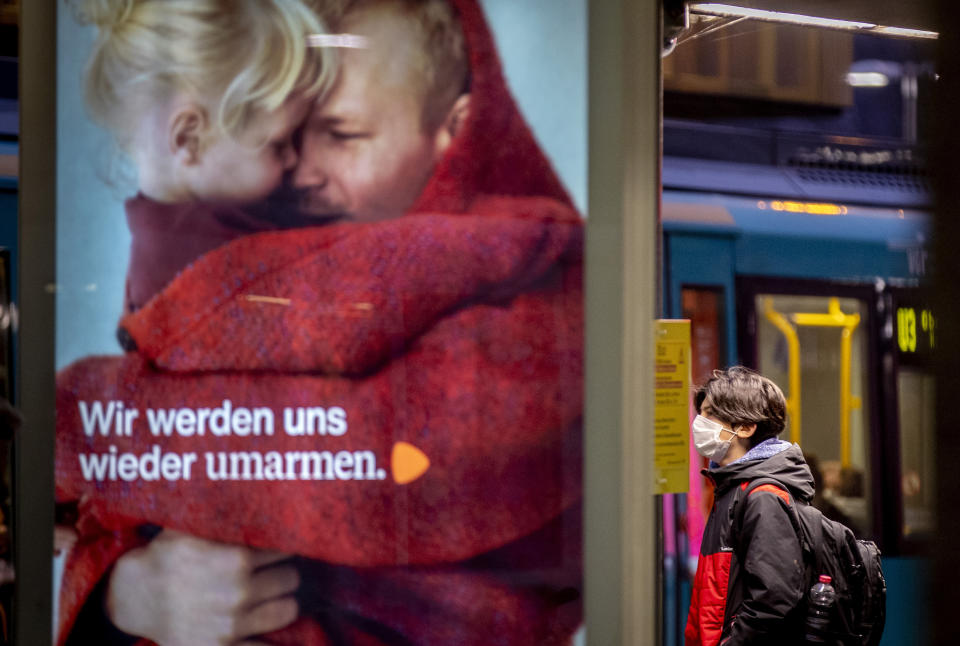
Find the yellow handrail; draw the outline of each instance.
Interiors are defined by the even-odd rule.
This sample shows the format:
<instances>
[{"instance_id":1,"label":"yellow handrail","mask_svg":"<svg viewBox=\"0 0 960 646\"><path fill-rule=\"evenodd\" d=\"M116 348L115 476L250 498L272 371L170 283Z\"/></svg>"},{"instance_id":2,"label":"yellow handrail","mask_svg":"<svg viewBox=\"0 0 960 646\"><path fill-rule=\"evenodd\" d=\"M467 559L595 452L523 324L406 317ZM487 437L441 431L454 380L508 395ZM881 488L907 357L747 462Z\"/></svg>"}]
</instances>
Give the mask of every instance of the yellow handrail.
<instances>
[{"instance_id":1,"label":"yellow handrail","mask_svg":"<svg viewBox=\"0 0 960 646\"><path fill-rule=\"evenodd\" d=\"M801 439L801 396L799 339L795 329L784 316L773 308L772 298L766 297L763 301L763 308L764 314L769 321L782 332L786 339L788 348L788 395L786 399L787 411L791 424L790 437L792 442L799 444Z\"/></svg>"},{"instance_id":2,"label":"yellow handrail","mask_svg":"<svg viewBox=\"0 0 960 646\"><path fill-rule=\"evenodd\" d=\"M840 381L839 385L840 407L841 463L845 468L851 465L850 417L854 404L850 386L851 374L852 336L860 321L860 314L844 314L840 308L839 301L836 297L830 297L828 304L828 313L794 313L791 318L798 325L842 328L841 334Z\"/></svg>"}]
</instances>

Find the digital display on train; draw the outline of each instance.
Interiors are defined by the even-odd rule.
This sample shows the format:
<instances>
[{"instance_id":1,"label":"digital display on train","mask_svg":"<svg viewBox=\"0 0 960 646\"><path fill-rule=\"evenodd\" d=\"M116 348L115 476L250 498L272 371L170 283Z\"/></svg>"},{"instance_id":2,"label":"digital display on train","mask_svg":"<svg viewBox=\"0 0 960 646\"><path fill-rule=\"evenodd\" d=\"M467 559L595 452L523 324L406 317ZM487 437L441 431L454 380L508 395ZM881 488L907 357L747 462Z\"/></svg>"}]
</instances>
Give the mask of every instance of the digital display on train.
<instances>
[{"instance_id":1,"label":"digital display on train","mask_svg":"<svg viewBox=\"0 0 960 646\"><path fill-rule=\"evenodd\" d=\"M937 343L937 320L934 311L920 289L904 289L894 291L893 307L894 345L900 363L924 364L931 360Z\"/></svg>"}]
</instances>

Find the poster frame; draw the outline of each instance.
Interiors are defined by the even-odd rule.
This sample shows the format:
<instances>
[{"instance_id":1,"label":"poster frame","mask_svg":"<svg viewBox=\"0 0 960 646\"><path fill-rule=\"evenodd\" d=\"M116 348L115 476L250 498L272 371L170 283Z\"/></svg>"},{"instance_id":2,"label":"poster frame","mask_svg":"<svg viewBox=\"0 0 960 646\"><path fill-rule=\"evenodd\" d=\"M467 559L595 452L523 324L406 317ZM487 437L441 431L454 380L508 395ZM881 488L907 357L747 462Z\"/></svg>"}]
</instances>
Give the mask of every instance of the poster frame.
<instances>
[{"instance_id":1,"label":"poster frame","mask_svg":"<svg viewBox=\"0 0 960 646\"><path fill-rule=\"evenodd\" d=\"M20 4L19 83L20 106L19 257L19 328L16 372L19 396L17 403L25 421L14 447L14 566L17 574L14 592L13 643L39 645L52 642L52 574L54 475L54 323L56 228L56 108L57 0L33 0Z\"/></svg>"},{"instance_id":2,"label":"poster frame","mask_svg":"<svg viewBox=\"0 0 960 646\"><path fill-rule=\"evenodd\" d=\"M587 413L586 436L604 429L584 445L586 466L586 613L590 643L654 643L656 621L654 505L648 481L648 442L637 441L635 433L652 417L650 359L655 295L656 224L659 198L659 3L655 0L589 1L589 202L587 291L588 323ZM13 627L14 644L46 644L52 637L53 464L54 430L56 247L56 118L57 0L32 0L20 5L20 321L17 374L21 394L17 403L26 421L15 452L15 565L17 573ZM612 478L607 458L612 455L617 463ZM616 37L597 38L612 27Z\"/></svg>"}]
</instances>

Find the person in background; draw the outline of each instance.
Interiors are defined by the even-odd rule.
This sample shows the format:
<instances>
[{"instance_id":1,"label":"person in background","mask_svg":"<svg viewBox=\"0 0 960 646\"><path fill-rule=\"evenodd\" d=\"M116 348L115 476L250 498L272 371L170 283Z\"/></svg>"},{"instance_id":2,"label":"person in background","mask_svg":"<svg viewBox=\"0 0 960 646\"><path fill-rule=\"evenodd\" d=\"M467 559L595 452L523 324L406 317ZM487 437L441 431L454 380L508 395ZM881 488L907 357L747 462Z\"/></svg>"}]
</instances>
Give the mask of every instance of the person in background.
<instances>
[{"instance_id":1,"label":"person in background","mask_svg":"<svg viewBox=\"0 0 960 646\"><path fill-rule=\"evenodd\" d=\"M815 494L811 502L811 504L820 510L829 519L834 520L850 527L855 527L854 521L847 514L831 501L830 497L825 495L826 489L823 484L823 478L819 460L816 455L808 453L805 457L814 479Z\"/></svg>"}]
</instances>

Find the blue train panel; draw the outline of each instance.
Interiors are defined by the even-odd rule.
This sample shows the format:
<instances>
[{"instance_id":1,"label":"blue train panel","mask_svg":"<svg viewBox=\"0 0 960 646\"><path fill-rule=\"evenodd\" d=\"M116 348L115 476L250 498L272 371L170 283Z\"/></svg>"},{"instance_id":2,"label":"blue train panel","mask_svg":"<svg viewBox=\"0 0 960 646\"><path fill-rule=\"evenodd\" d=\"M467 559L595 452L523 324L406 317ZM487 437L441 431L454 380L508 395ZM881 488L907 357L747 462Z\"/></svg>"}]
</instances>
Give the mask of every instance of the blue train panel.
<instances>
[{"instance_id":1,"label":"blue train panel","mask_svg":"<svg viewBox=\"0 0 960 646\"><path fill-rule=\"evenodd\" d=\"M930 215L920 210L860 206L820 202L805 202L764 197L756 198L665 190L663 196L663 228L667 239L683 238L692 241L704 238L719 246L734 244L735 274L825 279L869 282L876 278L905 280L922 278L926 271L924 251L930 228ZM671 271L686 262L697 263L695 257L671 256Z\"/></svg>"},{"instance_id":2,"label":"blue train panel","mask_svg":"<svg viewBox=\"0 0 960 646\"><path fill-rule=\"evenodd\" d=\"M18 144L14 141L6 141L0 138L0 191L15 191L18 183ZM0 116L4 113L0 110Z\"/></svg>"}]
</instances>

